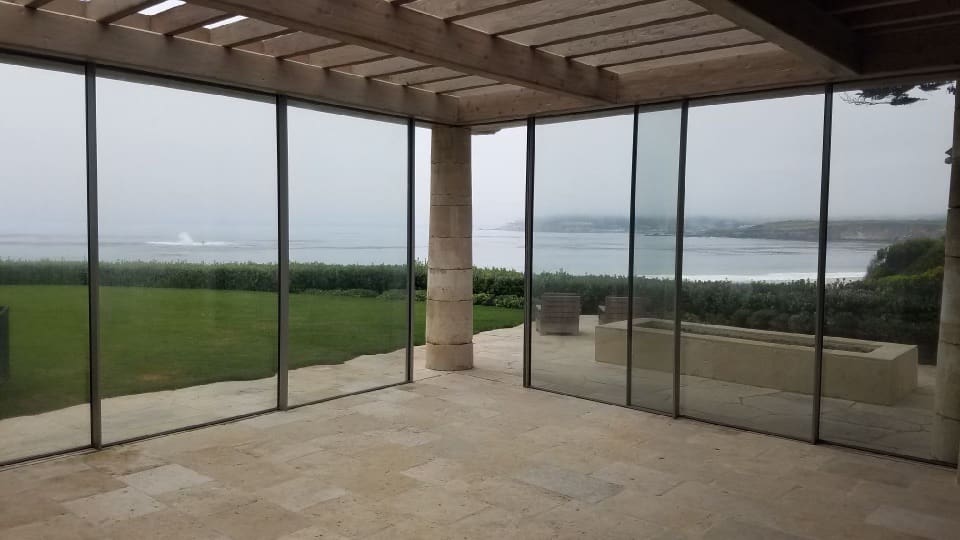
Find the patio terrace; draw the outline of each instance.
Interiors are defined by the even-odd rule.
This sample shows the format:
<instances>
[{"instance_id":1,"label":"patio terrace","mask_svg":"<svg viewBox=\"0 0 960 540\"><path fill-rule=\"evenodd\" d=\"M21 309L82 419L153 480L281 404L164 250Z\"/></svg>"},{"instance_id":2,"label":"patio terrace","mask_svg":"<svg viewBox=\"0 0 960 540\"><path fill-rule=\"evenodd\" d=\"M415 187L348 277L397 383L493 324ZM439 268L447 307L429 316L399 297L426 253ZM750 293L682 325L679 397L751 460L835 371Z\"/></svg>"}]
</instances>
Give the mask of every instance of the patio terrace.
<instances>
[{"instance_id":1,"label":"patio terrace","mask_svg":"<svg viewBox=\"0 0 960 540\"><path fill-rule=\"evenodd\" d=\"M54 538L248 539L367 538L603 538L952 539L960 528L956 509L960 501L952 470L766 436L521 388L516 329L478 335L474 370L447 374L417 367L415 383L230 423L0 471L0 537L14 539Z\"/></svg>"}]
</instances>

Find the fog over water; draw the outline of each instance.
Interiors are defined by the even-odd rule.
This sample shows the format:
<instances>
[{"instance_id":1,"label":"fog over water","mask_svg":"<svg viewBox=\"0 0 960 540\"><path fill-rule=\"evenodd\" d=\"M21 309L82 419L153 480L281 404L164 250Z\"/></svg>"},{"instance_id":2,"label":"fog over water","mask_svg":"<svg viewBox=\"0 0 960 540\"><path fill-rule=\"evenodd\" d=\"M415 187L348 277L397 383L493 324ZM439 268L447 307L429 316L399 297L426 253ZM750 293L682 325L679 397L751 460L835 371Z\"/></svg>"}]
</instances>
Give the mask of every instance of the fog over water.
<instances>
[{"instance_id":1,"label":"fog over water","mask_svg":"<svg viewBox=\"0 0 960 540\"><path fill-rule=\"evenodd\" d=\"M274 105L267 101L148 85L110 75L98 82L101 257L105 260L277 262ZM78 72L42 70L0 63L0 99L0 187L0 259L82 259L86 257L83 113L83 76ZM693 108L690 113L686 215L757 223L790 219L818 219L822 95ZM402 125L387 122L374 129L349 116L317 113L303 130L291 130L291 149L298 148L297 174L305 188L291 198L291 211L308 218L291 221L291 260L337 263L395 263L404 260L405 215ZM908 106L857 106L836 99L830 217L900 219L944 216L949 169L942 158L951 138L944 111L952 110L953 97L941 89ZM538 150L538 176L561 188L536 190L537 215L627 216L632 121L629 116L617 121L569 125L570 138L547 139ZM475 265L523 269L523 234L499 228L523 218L526 130L515 127L473 137ZM684 276L697 279L776 280L812 277L816 269L815 242L697 236L685 238ZM619 274L626 273L626 233L536 233L535 266L538 270ZM672 185L663 179L675 173L669 137L642 137L642 155L664 158L652 169L636 211L645 217L671 216ZM429 205L430 129L416 129L416 255L426 260ZM828 275L859 277L881 242L831 242ZM672 236L638 236L637 275L672 275L673 268ZM541 157L552 155L557 166L539 165Z\"/></svg>"}]
</instances>

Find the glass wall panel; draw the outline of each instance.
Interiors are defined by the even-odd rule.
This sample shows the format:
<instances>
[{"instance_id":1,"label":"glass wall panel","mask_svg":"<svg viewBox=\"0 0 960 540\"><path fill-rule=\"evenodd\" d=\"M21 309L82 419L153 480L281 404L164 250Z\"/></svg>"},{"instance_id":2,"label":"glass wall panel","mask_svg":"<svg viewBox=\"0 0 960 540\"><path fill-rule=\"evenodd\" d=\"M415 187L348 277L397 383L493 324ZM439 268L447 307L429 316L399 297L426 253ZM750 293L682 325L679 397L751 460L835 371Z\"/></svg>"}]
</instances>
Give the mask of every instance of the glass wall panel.
<instances>
[{"instance_id":1,"label":"glass wall panel","mask_svg":"<svg viewBox=\"0 0 960 540\"><path fill-rule=\"evenodd\" d=\"M494 133L474 133L471 142L472 156L474 293L476 297L474 309L474 350L478 357L474 360L484 367L507 373L516 377L513 381L520 385L523 365L523 280L525 245L524 231L526 160L526 125L500 125ZM495 354L481 356L484 351L495 351Z\"/></svg>"},{"instance_id":2,"label":"glass wall panel","mask_svg":"<svg viewBox=\"0 0 960 540\"><path fill-rule=\"evenodd\" d=\"M538 121L535 130L535 175L533 259L533 307L535 319L531 346L532 386L615 403L626 403L626 326L624 320L614 321L616 309L628 295L627 285L633 128L633 115L631 111L609 116L586 116Z\"/></svg>"},{"instance_id":3,"label":"glass wall panel","mask_svg":"<svg viewBox=\"0 0 960 540\"><path fill-rule=\"evenodd\" d=\"M944 152L951 147L954 98L948 91L952 83L837 92L834 98L826 296L821 437L827 440L909 456L931 459L937 435L933 421L941 295L944 270L944 232L950 171Z\"/></svg>"},{"instance_id":4,"label":"glass wall panel","mask_svg":"<svg viewBox=\"0 0 960 540\"><path fill-rule=\"evenodd\" d=\"M812 427L812 399L815 355L814 344L821 166L823 95L804 96L693 106L689 112L683 271L681 353L681 413L687 416L799 438L809 438Z\"/></svg>"},{"instance_id":5,"label":"glass wall panel","mask_svg":"<svg viewBox=\"0 0 960 540\"><path fill-rule=\"evenodd\" d=\"M632 356L632 381L631 404L673 414L675 264L676 254L676 216L680 150L681 108L663 110L642 111L638 116L634 245L634 294ZM616 319L623 321L627 319L626 304L621 303Z\"/></svg>"},{"instance_id":6,"label":"glass wall panel","mask_svg":"<svg viewBox=\"0 0 960 540\"><path fill-rule=\"evenodd\" d=\"M0 150L0 355L0 462L89 445L89 340L88 314L84 86L82 69L43 64L32 67L8 63L5 57L0 60Z\"/></svg>"},{"instance_id":7,"label":"glass wall panel","mask_svg":"<svg viewBox=\"0 0 960 540\"><path fill-rule=\"evenodd\" d=\"M116 441L276 407L277 320L277 226L275 105L270 101L162 81L108 74L97 79L101 282L101 356L104 440Z\"/></svg>"},{"instance_id":8,"label":"glass wall panel","mask_svg":"<svg viewBox=\"0 0 960 540\"><path fill-rule=\"evenodd\" d=\"M404 120L349 114L339 110L298 104L289 108L290 214L290 251L291 263L289 387L291 404L303 403L404 381L406 348L407 339L407 126Z\"/></svg>"},{"instance_id":9,"label":"glass wall panel","mask_svg":"<svg viewBox=\"0 0 960 540\"><path fill-rule=\"evenodd\" d=\"M425 347L421 347L425 342L425 325L427 278L427 265L429 241L430 194L432 147L432 131L429 124L418 124L415 129L415 213L414 217L415 239L415 294L414 341L416 346L414 353L414 364L421 366L425 365L426 352Z\"/></svg>"}]
</instances>

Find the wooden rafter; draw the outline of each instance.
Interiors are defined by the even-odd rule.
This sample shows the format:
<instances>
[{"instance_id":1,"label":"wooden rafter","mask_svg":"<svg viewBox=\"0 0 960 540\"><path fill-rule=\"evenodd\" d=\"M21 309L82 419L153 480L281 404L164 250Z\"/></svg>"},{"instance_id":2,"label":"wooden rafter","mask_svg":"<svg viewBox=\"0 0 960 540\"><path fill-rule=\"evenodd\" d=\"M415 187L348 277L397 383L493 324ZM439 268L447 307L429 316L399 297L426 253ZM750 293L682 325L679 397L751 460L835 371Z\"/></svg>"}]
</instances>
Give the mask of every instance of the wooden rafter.
<instances>
[{"instance_id":1,"label":"wooden rafter","mask_svg":"<svg viewBox=\"0 0 960 540\"><path fill-rule=\"evenodd\" d=\"M55 0L12 0L16 3L23 6L28 8L35 9L39 8L54 1Z\"/></svg>"},{"instance_id":2,"label":"wooden rafter","mask_svg":"<svg viewBox=\"0 0 960 540\"><path fill-rule=\"evenodd\" d=\"M332 49L344 45L339 41L328 38L300 32L295 32L262 41L256 48L258 52L281 59Z\"/></svg>"},{"instance_id":3,"label":"wooden rafter","mask_svg":"<svg viewBox=\"0 0 960 540\"><path fill-rule=\"evenodd\" d=\"M284 27L265 22L252 19L246 19L235 23L215 28L210 31L210 42L219 45L227 47L236 47L292 33L292 31Z\"/></svg>"},{"instance_id":4,"label":"wooden rafter","mask_svg":"<svg viewBox=\"0 0 960 540\"><path fill-rule=\"evenodd\" d=\"M316 68L240 50L231 50L205 43L179 38L168 38L140 30L121 26L106 26L90 20L47 12L27 10L17 5L0 2L0 47L82 60L94 60L105 65L228 85L271 93L280 93L303 99L315 100L401 115L406 115L447 123L456 123L456 99L373 80Z\"/></svg>"},{"instance_id":5,"label":"wooden rafter","mask_svg":"<svg viewBox=\"0 0 960 540\"><path fill-rule=\"evenodd\" d=\"M497 36L513 34L533 30L543 27L556 25L588 17L617 12L634 7L649 4L660 0L637 0L632 2L592 9L577 9L572 13L565 15L557 15L544 18L533 22L522 24L515 24L493 31L492 34Z\"/></svg>"},{"instance_id":6,"label":"wooden rafter","mask_svg":"<svg viewBox=\"0 0 960 540\"><path fill-rule=\"evenodd\" d=\"M646 48L655 48L668 49L672 47L683 46L684 42L695 42L715 36L721 37L727 35L738 33L746 33L753 37L757 37L753 33L742 29L726 27L722 27L718 29L713 29L685 34L681 36L671 36L650 41L622 43L614 46L605 47L575 54L564 55L569 59L583 60L585 58L598 59L594 61L585 61L590 64L595 64L603 62L600 58L606 55L618 56L614 53L620 53L620 56L629 56L636 51L642 51Z\"/></svg>"},{"instance_id":7,"label":"wooden rafter","mask_svg":"<svg viewBox=\"0 0 960 540\"><path fill-rule=\"evenodd\" d=\"M845 24L851 28L857 30L871 29L927 21L935 21L946 16L960 15L960 0L926 0L919 3L903 4L849 14L842 18Z\"/></svg>"},{"instance_id":8,"label":"wooden rafter","mask_svg":"<svg viewBox=\"0 0 960 540\"><path fill-rule=\"evenodd\" d=\"M599 36L585 38L541 48L545 51L571 59L581 55L598 53L625 47L668 41L694 35L702 35L720 31L728 31L738 28L735 24L724 18L714 14L708 14L684 20L651 25L645 25L638 28L618 31L614 33L605 33Z\"/></svg>"},{"instance_id":9,"label":"wooden rafter","mask_svg":"<svg viewBox=\"0 0 960 540\"><path fill-rule=\"evenodd\" d=\"M382 0L321 0L309 3L298 2L266 3L259 0L191 0L194 4L230 13L235 13L305 32L317 34L431 64L476 74L499 81L600 102L616 102L616 78L609 73L581 64L567 62L562 58L532 50L520 44L495 38L478 30L455 24L448 24L429 15L410 9L399 9Z\"/></svg>"},{"instance_id":10,"label":"wooden rafter","mask_svg":"<svg viewBox=\"0 0 960 540\"><path fill-rule=\"evenodd\" d=\"M682 50L666 49L666 51L659 54L648 54L648 56L641 56L632 58L606 62L598 64L598 67L609 69L614 67L636 65L641 62L645 62L664 61L670 59L675 59L692 56L700 58L706 53L716 53L720 51L728 51L732 53L743 53L741 47L748 47L766 45L777 47L762 40L755 39L751 40L748 39L741 42L726 43Z\"/></svg>"},{"instance_id":11,"label":"wooden rafter","mask_svg":"<svg viewBox=\"0 0 960 540\"><path fill-rule=\"evenodd\" d=\"M862 50L856 34L833 16L823 11L808 0L797 0L772 2L768 0L692 0L709 11L732 21L805 60L839 75L852 76L861 72Z\"/></svg>"},{"instance_id":12,"label":"wooden rafter","mask_svg":"<svg viewBox=\"0 0 960 540\"><path fill-rule=\"evenodd\" d=\"M604 14L584 17L577 20L560 24L550 25L519 33L510 33L509 39L537 47L544 47L646 27L692 19L708 15L702 8L686 0L664 0L653 4L647 4Z\"/></svg>"},{"instance_id":13,"label":"wooden rafter","mask_svg":"<svg viewBox=\"0 0 960 540\"><path fill-rule=\"evenodd\" d=\"M856 12L890 6L913 3L925 0L818 0L818 4L827 12L833 14L839 14Z\"/></svg>"},{"instance_id":14,"label":"wooden rafter","mask_svg":"<svg viewBox=\"0 0 960 540\"><path fill-rule=\"evenodd\" d=\"M452 15L443 18L444 21L450 23L461 20L493 13L541 1L542 0L510 0L506 1L501 0L491 5L481 8L471 9Z\"/></svg>"},{"instance_id":15,"label":"wooden rafter","mask_svg":"<svg viewBox=\"0 0 960 540\"><path fill-rule=\"evenodd\" d=\"M85 16L98 22L108 24L129 16L158 3L160 0L99 0L96 2L90 2L85 5Z\"/></svg>"},{"instance_id":16,"label":"wooden rafter","mask_svg":"<svg viewBox=\"0 0 960 540\"><path fill-rule=\"evenodd\" d=\"M157 14L149 18L149 30L166 35L176 35L188 32L232 17L232 15L218 10L191 4L185 4Z\"/></svg>"}]
</instances>

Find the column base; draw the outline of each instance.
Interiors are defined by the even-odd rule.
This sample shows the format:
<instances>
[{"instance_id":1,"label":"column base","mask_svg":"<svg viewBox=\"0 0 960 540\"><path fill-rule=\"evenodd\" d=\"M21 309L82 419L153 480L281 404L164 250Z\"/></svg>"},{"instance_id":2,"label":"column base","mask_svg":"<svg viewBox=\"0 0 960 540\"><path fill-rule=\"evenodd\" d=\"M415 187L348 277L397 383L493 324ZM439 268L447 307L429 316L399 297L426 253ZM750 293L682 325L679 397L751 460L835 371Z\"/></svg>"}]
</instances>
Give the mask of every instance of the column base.
<instances>
[{"instance_id":1,"label":"column base","mask_svg":"<svg viewBox=\"0 0 960 540\"><path fill-rule=\"evenodd\" d=\"M473 344L469 343L452 345L444 345L428 343L426 346L426 363L425 367L428 369L442 371L451 371L468 370L473 368Z\"/></svg>"},{"instance_id":2,"label":"column base","mask_svg":"<svg viewBox=\"0 0 960 540\"><path fill-rule=\"evenodd\" d=\"M932 449L933 457L938 460L949 463L956 463L958 458L958 440L960 440L960 421L950 418L935 414L933 420L933 432Z\"/></svg>"}]
</instances>

